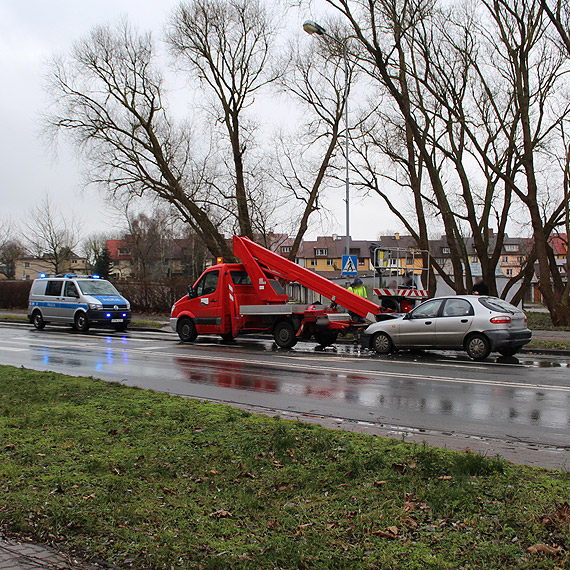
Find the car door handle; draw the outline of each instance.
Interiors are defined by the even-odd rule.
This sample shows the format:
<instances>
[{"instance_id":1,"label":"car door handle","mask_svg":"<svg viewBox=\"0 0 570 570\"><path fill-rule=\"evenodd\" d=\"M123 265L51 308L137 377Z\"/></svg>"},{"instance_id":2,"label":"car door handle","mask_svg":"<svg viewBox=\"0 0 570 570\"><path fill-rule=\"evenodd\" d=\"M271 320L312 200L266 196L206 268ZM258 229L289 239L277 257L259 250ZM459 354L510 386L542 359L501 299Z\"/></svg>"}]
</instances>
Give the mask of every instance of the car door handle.
<instances>
[{"instance_id":1,"label":"car door handle","mask_svg":"<svg viewBox=\"0 0 570 570\"><path fill-rule=\"evenodd\" d=\"M431 325L432 323L432 321L427 321L426 320L425 325Z\"/></svg>"},{"instance_id":2,"label":"car door handle","mask_svg":"<svg viewBox=\"0 0 570 570\"><path fill-rule=\"evenodd\" d=\"M467 323L469 322L468 319L461 319L461 323Z\"/></svg>"}]
</instances>

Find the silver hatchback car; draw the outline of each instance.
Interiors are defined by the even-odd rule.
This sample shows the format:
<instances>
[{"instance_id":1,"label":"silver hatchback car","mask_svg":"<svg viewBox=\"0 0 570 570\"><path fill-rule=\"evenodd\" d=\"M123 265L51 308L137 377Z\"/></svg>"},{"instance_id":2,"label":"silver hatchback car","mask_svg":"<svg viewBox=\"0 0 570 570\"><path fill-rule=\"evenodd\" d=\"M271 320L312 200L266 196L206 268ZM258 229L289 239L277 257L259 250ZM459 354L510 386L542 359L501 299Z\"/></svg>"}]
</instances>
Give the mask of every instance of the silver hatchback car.
<instances>
[{"instance_id":1,"label":"silver hatchback car","mask_svg":"<svg viewBox=\"0 0 570 570\"><path fill-rule=\"evenodd\" d=\"M468 295L459 296L434 298L426 301L407 314L370 325L362 334L361 341L363 348L368 348L380 354L386 354L396 349L405 348L456 349L465 350L473 360L485 360L493 350L504 356L512 356L531 340L532 333L527 327L527 318L523 311L503 300L495 297Z\"/></svg>"}]
</instances>

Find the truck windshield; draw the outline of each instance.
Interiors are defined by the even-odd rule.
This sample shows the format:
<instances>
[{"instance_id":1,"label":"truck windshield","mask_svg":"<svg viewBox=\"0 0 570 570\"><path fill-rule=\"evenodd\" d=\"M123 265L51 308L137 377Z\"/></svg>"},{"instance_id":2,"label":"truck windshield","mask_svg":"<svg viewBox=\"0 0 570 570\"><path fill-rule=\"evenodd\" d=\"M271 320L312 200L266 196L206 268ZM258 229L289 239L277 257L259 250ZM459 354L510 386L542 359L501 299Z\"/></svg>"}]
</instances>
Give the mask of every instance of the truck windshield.
<instances>
[{"instance_id":1,"label":"truck windshield","mask_svg":"<svg viewBox=\"0 0 570 570\"><path fill-rule=\"evenodd\" d=\"M83 294L88 295L120 295L116 288L109 282L104 280L98 280L86 279L84 280L78 280L77 283L79 287Z\"/></svg>"}]
</instances>

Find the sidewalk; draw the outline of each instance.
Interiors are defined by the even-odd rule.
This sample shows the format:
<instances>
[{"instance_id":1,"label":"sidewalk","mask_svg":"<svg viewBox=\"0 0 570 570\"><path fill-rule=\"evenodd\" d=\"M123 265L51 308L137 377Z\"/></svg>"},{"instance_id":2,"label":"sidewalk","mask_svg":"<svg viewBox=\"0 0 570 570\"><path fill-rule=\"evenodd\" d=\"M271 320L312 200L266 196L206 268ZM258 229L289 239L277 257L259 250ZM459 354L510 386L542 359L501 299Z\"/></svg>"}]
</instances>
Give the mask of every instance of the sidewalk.
<instances>
[{"instance_id":1,"label":"sidewalk","mask_svg":"<svg viewBox=\"0 0 570 570\"><path fill-rule=\"evenodd\" d=\"M0 570L101 570L101 566L83 564L72 557L65 556L48 547L6 538L0 534Z\"/></svg>"}]
</instances>

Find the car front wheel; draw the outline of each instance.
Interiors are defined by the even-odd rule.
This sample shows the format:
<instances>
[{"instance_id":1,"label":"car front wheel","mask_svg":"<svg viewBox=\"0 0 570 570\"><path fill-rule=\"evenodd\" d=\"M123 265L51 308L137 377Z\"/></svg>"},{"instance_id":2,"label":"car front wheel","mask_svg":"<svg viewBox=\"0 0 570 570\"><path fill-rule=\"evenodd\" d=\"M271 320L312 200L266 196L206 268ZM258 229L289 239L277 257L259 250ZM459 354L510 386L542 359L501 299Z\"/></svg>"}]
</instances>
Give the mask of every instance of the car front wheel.
<instances>
[{"instance_id":1,"label":"car front wheel","mask_svg":"<svg viewBox=\"0 0 570 570\"><path fill-rule=\"evenodd\" d=\"M380 332L374 335L371 345L373 349L376 353L384 355L389 353L393 351L393 343L390 337L386 333Z\"/></svg>"},{"instance_id":2,"label":"car front wheel","mask_svg":"<svg viewBox=\"0 0 570 570\"><path fill-rule=\"evenodd\" d=\"M486 359L489 355L491 351L490 343L486 336L479 334L474 334L468 338L466 344L465 349L469 357L477 361L481 361Z\"/></svg>"}]
</instances>

